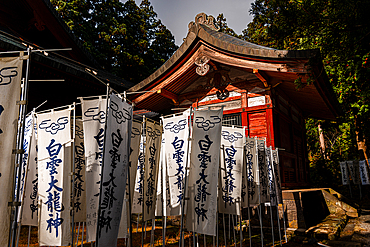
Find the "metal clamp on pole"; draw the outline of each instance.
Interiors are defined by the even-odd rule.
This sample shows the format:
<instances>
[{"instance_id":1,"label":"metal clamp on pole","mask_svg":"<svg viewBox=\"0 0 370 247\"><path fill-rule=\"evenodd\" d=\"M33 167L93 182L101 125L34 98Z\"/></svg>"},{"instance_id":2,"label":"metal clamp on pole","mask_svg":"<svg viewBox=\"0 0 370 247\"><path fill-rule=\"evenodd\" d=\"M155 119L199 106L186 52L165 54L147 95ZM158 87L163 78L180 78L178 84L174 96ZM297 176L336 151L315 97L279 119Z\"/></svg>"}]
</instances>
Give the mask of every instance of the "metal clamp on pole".
<instances>
[{"instance_id":1,"label":"metal clamp on pole","mask_svg":"<svg viewBox=\"0 0 370 247\"><path fill-rule=\"evenodd\" d=\"M24 149L13 149L12 152L12 154L24 154L25 153Z\"/></svg>"},{"instance_id":2,"label":"metal clamp on pole","mask_svg":"<svg viewBox=\"0 0 370 247\"><path fill-rule=\"evenodd\" d=\"M26 100L19 100L21 101L16 101L16 105L27 105L28 103L28 101Z\"/></svg>"},{"instance_id":3,"label":"metal clamp on pole","mask_svg":"<svg viewBox=\"0 0 370 247\"><path fill-rule=\"evenodd\" d=\"M11 207L16 206L18 206L16 207L21 206L21 202L17 202L13 201L14 202L8 202L8 206L13 206Z\"/></svg>"}]
</instances>

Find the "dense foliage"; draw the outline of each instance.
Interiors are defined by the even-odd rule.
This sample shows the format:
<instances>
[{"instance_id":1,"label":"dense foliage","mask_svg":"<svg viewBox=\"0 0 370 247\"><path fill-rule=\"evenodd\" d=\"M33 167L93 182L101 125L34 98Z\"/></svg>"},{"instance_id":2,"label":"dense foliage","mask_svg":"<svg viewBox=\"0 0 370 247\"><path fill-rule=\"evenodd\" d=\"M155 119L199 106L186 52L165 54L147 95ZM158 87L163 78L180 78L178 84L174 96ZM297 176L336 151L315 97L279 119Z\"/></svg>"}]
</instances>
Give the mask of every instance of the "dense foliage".
<instances>
[{"instance_id":1,"label":"dense foliage","mask_svg":"<svg viewBox=\"0 0 370 247\"><path fill-rule=\"evenodd\" d=\"M306 123L311 173L314 185L319 186L331 185L340 183L339 161L354 159L363 159L366 152L358 151L359 146L366 145L366 141L370 136L369 122L370 118L370 71L368 60L370 53L370 20L367 13L370 8L370 2L366 0L329 0L256 0L252 5L251 13L254 19L243 32L242 38L255 43L279 49L293 50L306 49L320 49L323 62L331 84L344 111L344 115L335 122L322 120L308 119ZM318 124L320 124L325 140L325 149L324 154L320 148Z\"/></svg>"},{"instance_id":2,"label":"dense foliage","mask_svg":"<svg viewBox=\"0 0 370 247\"><path fill-rule=\"evenodd\" d=\"M134 0L129 0L124 3L118 0L50 0L75 35L82 41L84 46L90 51L101 66L108 71L127 80L137 83L151 74L158 68L176 51L177 47L174 42L174 38L170 31L161 23L148 0L143 0L138 7Z\"/></svg>"}]
</instances>

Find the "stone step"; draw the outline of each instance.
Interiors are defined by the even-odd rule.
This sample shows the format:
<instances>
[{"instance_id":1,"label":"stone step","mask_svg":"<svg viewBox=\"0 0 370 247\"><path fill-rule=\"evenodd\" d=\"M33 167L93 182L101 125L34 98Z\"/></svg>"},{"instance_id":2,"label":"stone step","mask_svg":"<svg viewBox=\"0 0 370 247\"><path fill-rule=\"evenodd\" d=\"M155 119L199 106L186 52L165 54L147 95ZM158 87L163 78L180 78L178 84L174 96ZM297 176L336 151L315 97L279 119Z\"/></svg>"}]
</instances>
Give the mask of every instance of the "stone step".
<instances>
[{"instance_id":1,"label":"stone step","mask_svg":"<svg viewBox=\"0 0 370 247\"><path fill-rule=\"evenodd\" d=\"M348 216L345 214L331 214L325 218L322 222L316 225L309 228L306 232L307 235L315 238L321 240L335 240L339 238L341 232L345 227L348 220Z\"/></svg>"}]
</instances>

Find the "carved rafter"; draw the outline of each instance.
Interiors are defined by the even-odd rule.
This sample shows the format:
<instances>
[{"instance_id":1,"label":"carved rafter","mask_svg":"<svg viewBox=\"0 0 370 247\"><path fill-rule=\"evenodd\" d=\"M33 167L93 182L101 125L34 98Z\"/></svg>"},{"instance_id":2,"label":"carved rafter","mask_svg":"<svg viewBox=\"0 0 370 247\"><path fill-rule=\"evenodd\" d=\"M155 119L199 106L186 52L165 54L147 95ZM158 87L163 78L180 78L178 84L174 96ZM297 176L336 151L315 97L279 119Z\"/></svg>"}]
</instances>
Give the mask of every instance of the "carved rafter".
<instances>
[{"instance_id":1,"label":"carved rafter","mask_svg":"<svg viewBox=\"0 0 370 247\"><path fill-rule=\"evenodd\" d=\"M257 69L253 69L253 74L255 74L261 81L263 83L265 88L269 88L270 87L269 78L264 72Z\"/></svg>"},{"instance_id":2,"label":"carved rafter","mask_svg":"<svg viewBox=\"0 0 370 247\"><path fill-rule=\"evenodd\" d=\"M205 56L201 56L197 58L196 58L194 63L198 66L196 69L196 73L201 76L203 76L207 74L210 68L209 64L206 64L211 60L207 57Z\"/></svg>"}]
</instances>

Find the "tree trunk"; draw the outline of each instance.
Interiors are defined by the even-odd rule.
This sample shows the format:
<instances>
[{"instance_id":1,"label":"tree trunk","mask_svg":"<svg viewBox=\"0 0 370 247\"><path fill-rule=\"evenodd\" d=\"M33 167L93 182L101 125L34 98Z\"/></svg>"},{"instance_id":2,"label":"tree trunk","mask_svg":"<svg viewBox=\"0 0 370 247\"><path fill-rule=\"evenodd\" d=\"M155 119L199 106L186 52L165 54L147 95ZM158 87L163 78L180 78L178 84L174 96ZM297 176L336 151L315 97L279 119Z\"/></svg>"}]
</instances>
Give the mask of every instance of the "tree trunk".
<instances>
[{"instance_id":1,"label":"tree trunk","mask_svg":"<svg viewBox=\"0 0 370 247\"><path fill-rule=\"evenodd\" d=\"M357 115L355 117L355 128L356 140L358 149L360 152L360 160L365 159L367 164L370 170L369 160L368 159L367 152L366 139L364 138L362 128L361 121Z\"/></svg>"},{"instance_id":2,"label":"tree trunk","mask_svg":"<svg viewBox=\"0 0 370 247\"><path fill-rule=\"evenodd\" d=\"M318 125L319 137L320 147L322 155L324 159L327 159L326 150L325 141L323 133L320 122Z\"/></svg>"}]
</instances>

